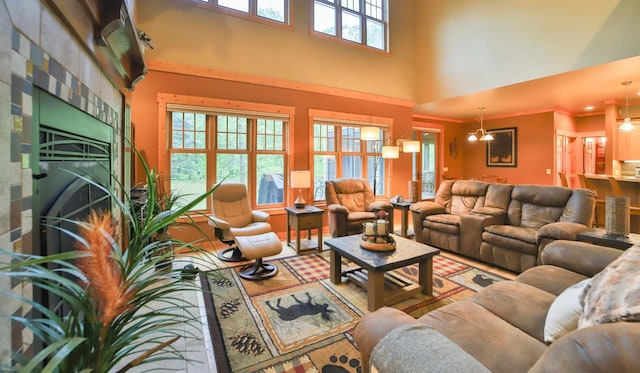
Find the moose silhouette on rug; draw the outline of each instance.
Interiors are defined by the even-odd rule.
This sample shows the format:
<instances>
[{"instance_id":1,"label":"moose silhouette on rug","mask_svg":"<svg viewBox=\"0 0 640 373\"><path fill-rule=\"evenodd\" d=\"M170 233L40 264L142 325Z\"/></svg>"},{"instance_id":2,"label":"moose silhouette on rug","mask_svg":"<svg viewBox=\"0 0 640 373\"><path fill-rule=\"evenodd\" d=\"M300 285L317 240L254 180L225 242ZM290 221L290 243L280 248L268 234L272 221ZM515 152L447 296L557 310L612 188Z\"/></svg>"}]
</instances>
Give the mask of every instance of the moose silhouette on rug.
<instances>
[{"instance_id":1,"label":"moose silhouette on rug","mask_svg":"<svg viewBox=\"0 0 640 373\"><path fill-rule=\"evenodd\" d=\"M496 282L497 282L497 280L486 276L487 275L481 274L477 274L472 278L472 282L480 286L485 287L486 287Z\"/></svg>"},{"instance_id":2,"label":"moose silhouette on rug","mask_svg":"<svg viewBox=\"0 0 640 373\"><path fill-rule=\"evenodd\" d=\"M332 317L331 314L336 312L329 309L329 304L325 303L323 304L316 304L312 302L312 298L309 292L305 292L307 299L306 303L300 300L293 294L290 296L297 302L287 307L282 307L281 304L282 298L278 298L276 302L276 307L272 306L269 300L265 302L268 307L277 313L281 321L290 321L295 320L303 316L308 316L317 314L321 314L322 319L326 321L331 321Z\"/></svg>"}]
</instances>

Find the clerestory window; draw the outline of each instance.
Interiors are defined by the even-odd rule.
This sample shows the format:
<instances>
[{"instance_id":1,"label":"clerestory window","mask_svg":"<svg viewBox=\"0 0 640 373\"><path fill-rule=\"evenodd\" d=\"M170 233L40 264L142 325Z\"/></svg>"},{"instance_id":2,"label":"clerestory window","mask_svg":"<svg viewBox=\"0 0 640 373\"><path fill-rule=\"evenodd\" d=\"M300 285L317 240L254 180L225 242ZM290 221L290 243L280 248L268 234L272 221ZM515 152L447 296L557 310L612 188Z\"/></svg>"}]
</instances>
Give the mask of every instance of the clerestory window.
<instances>
[{"instance_id":1,"label":"clerestory window","mask_svg":"<svg viewBox=\"0 0 640 373\"><path fill-rule=\"evenodd\" d=\"M195 0L199 3L206 4L224 11L226 10L251 17L263 20L268 20L277 22L286 25L290 25L290 0Z\"/></svg>"},{"instance_id":2,"label":"clerestory window","mask_svg":"<svg viewBox=\"0 0 640 373\"><path fill-rule=\"evenodd\" d=\"M387 13L388 5L387 0L314 0L313 15L313 30L319 33L332 36L346 41L360 44L380 50L387 50L387 38L388 20Z\"/></svg>"}]
</instances>

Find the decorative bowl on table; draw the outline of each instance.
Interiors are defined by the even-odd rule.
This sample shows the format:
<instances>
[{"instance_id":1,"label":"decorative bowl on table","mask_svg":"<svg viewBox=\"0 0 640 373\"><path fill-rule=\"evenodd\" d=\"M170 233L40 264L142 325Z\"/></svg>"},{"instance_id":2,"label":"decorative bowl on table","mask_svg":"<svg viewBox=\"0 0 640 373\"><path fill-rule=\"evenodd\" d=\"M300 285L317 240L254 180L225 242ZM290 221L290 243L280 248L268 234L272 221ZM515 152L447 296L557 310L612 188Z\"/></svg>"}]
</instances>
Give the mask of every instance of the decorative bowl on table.
<instances>
[{"instance_id":1,"label":"decorative bowl on table","mask_svg":"<svg viewBox=\"0 0 640 373\"><path fill-rule=\"evenodd\" d=\"M390 251L396 249L396 243L391 235L382 235L378 236L366 235L362 235L361 238L360 246L365 249L373 251Z\"/></svg>"}]
</instances>

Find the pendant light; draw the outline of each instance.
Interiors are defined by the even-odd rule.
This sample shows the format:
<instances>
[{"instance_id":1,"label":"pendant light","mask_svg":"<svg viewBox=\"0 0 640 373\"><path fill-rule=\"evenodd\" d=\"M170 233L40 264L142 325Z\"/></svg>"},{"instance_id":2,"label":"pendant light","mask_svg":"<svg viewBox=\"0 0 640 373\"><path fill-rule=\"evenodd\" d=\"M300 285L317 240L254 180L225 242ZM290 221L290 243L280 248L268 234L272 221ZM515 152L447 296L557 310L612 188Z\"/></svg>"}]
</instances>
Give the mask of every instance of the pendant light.
<instances>
[{"instance_id":1,"label":"pendant light","mask_svg":"<svg viewBox=\"0 0 640 373\"><path fill-rule=\"evenodd\" d=\"M470 142L481 141L492 141L494 138L491 133L487 132L483 127L483 113L484 107L479 107L480 113L480 128L476 130L473 132L469 133L467 140Z\"/></svg>"},{"instance_id":2,"label":"pendant light","mask_svg":"<svg viewBox=\"0 0 640 373\"><path fill-rule=\"evenodd\" d=\"M619 126L619 130L624 132L628 132L634 130L634 126L631 122L629 115L629 85L633 82L629 81L626 81L621 83L621 84L626 86L626 114L623 123Z\"/></svg>"}]
</instances>

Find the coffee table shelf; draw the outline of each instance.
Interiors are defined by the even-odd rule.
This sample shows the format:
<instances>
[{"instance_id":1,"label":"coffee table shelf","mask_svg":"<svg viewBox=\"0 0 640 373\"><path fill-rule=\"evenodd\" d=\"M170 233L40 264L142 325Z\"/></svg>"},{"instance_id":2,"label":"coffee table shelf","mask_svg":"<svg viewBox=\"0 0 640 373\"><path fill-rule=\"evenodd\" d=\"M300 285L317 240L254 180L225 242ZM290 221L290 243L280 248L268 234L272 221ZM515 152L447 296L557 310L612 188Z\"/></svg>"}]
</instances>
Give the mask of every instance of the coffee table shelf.
<instances>
[{"instance_id":1,"label":"coffee table shelf","mask_svg":"<svg viewBox=\"0 0 640 373\"><path fill-rule=\"evenodd\" d=\"M439 249L394 235L396 242L396 249L391 251L372 251L364 249L360 246L360 234L330 239L324 243L331 249L330 256L330 280L336 284L341 284L343 275L347 276L358 285L367 289L368 297L367 307L369 311L373 311L383 306L392 304L420 293L427 295L431 295L433 291L433 256L441 253ZM388 272L406 266L417 263L419 268L419 279L418 284L407 282ZM342 256L360 267L360 271L349 270L342 272ZM393 283L399 287L395 290L385 289L387 283Z\"/></svg>"}]
</instances>

